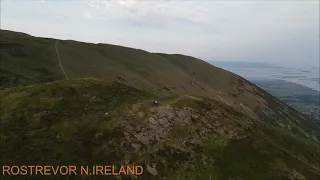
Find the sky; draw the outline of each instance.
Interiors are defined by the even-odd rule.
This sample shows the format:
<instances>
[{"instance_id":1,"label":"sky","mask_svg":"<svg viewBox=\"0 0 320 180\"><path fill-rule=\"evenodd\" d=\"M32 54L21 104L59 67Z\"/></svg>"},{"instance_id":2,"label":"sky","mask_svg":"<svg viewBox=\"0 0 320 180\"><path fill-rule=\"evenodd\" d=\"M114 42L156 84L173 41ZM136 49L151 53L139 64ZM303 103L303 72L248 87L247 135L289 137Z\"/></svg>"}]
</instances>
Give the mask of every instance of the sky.
<instances>
[{"instance_id":1,"label":"sky","mask_svg":"<svg viewBox=\"0 0 320 180\"><path fill-rule=\"evenodd\" d=\"M176 54L184 54L197 57L207 61L245 61L260 62L294 66L319 66L319 0L230 0L75 0L1 0L1 29L23 32L36 36L75 40L88 42L113 44L142 49L152 52L158 52Z\"/></svg>"}]
</instances>

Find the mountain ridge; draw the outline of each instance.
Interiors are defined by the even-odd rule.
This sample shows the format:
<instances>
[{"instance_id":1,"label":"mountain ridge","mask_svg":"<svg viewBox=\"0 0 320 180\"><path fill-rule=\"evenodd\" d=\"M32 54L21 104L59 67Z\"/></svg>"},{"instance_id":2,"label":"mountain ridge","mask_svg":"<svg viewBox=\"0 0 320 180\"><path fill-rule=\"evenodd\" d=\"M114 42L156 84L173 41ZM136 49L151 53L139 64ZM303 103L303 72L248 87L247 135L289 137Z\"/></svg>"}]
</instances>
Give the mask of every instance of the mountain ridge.
<instances>
[{"instance_id":1,"label":"mountain ridge","mask_svg":"<svg viewBox=\"0 0 320 180\"><path fill-rule=\"evenodd\" d=\"M104 163L101 159L107 159L113 163L142 164L149 170L141 179L206 179L210 176L214 179L247 179L253 177L257 179L314 179L319 177L320 168L319 135L320 129L315 123L306 119L299 112L283 103L265 91L241 77L193 57L174 54L150 53L146 51L105 44L93 44L59 40L58 48L61 62L69 80L64 80L55 51L55 39L22 36L14 32L1 31L0 38L1 72L1 114L1 142L6 148L1 148L1 164L13 163L30 163L35 161L40 164L65 163L89 164L96 163ZM11 153L21 145L20 154ZM157 107L151 103L156 99L161 104ZM38 149L44 158L37 158ZM25 139L29 144L23 143L20 139ZM28 154L33 155L23 160Z\"/></svg>"}]
</instances>

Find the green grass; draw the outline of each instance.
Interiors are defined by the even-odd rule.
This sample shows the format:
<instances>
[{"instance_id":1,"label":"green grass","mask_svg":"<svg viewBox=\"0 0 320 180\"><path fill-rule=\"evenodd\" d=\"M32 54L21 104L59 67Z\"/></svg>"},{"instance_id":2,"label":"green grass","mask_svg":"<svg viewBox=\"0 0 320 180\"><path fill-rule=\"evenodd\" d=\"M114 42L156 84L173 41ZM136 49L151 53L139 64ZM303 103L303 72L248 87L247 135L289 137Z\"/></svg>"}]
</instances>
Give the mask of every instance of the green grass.
<instances>
[{"instance_id":1,"label":"green grass","mask_svg":"<svg viewBox=\"0 0 320 180\"><path fill-rule=\"evenodd\" d=\"M112 82L116 82L137 88L148 93L161 97L170 96L191 95L191 96L214 99L218 95L224 99L237 106L241 103L246 105L253 110L257 109L260 111L257 99L261 99L265 101L272 110L276 113L283 111L283 106L274 98L264 91L238 76L222 69L213 66L196 58L188 56L176 54L171 54L151 53L146 51L125 47L106 44L94 44L59 40L57 48L59 52L62 64L67 75L70 79L85 78L100 78ZM25 34L2 30L0 39L1 69L0 77L1 83L1 89L12 87L34 84L39 84L64 79L64 77L58 63L55 47L56 40L54 39L33 37ZM177 107L182 106L194 106L192 101L182 99L175 104ZM316 135L315 123L311 122L306 127L309 132Z\"/></svg>"},{"instance_id":2,"label":"green grass","mask_svg":"<svg viewBox=\"0 0 320 180\"><path fill-rule=\"evenodd\" d=\"M18 87L0 91L1 102L1 164L37 164L41 165L54 164L94 165L107 163L116 164L139 164L145 167L146 163L155 162L157 166L158 176L153 176L146 172L141 178L146 179L234 179L238 178L247 179L253 178L258 179L287 179L291 176L303 176L310 179L318 177L317 171L283 151L280 147L297 156L307 160L310 165L317 166L319 155L316 149L320 147L313 142L304 143L292 136L284 134L281 130L270 125L266 126L257 121L257 126L239 123L233 119L245 118L245 115L220 102L207 99L201 99L190 96L175 96L163 98L159 98L134 88L124 85L99 79L75 79L67 81L57 81L50 83ZM138 151L134 151L128 141L124 139L124 132L136 133L142 130L147 122L146 118L150 108L157 108L151 104L154 99L160 99L160 106L170 106L172 110L187 107L200 114L199 119L207 119L209 124L213 122L213 112L218 112L225 117L218 120L226 131L235 131L239 128L247 132L248 137L240 141L223 134L210 133L202 136L197 133L205 129L201 121L185 123L176 119L176 123L168 133L164 141L157 141L155 145L145 146ZM192 144L186 143L191 140L196 142ZM276 146L268 141L271 140ZM264 131L264 135L259 134Z\"/></svg>"},{"instance_id":3,"label":"green grass","mask_svg":"<svg viewBox=\"0 0 320 180\"><path fill-rule=\"evenodd\" d=\"M293 83L288 82L280 80L257 80L253 82L284 102L291 105L297 109L301 112L309 116L309 118L316 120L319 120L320 111L319 102L320 104L319 97L319 92L316 91L306 87Z\"/></svg>"},{"instance_id":4,"label":"green grass","mask_svg":"<svg viewBox=\"0 0 320 180\"><path fill-rule=\"evenodd\" d=\"M178 108L183 107L189 107L193 108L198 106L198 104L197 100L187 97L182 96L181 98L174 100L176 101L171 102L171 106L174 107ZM200 100L201 102L201 99Z\"/></svg>"},{"instance_id":5,"label":"green grass","mask_svg":"<svg viewBox=\"0 0 320 180\"><path fill-rule=\"evenodd\" d=\"M54 46L56 40L35 37L7 31L1 31L0 45L1 61L0 122L1 165L26 164L50 165L59 164L92 165L109 163L110 164L145 164L156 163L158 175L154 176L146 172L140 179L300 179L319 179L319 126L301 117L298 111L288 107L269 94L236 75L210 65L205 62L188 56L160 54L119 46L83 43L71 41L60 41L58 47L63 66L70 80L64 80L56 58ZM157 111L168 116L169 112L175 116L163 139L154 141L146 146L133 137L149 128L148 116L154 116L158 121ZM249 107L257 117L253 117L239 108L240 103ZM132 143L140 143L140 149L136 150L132 147ZM177 111L195 116L190 117L177 115ZM161 103L158 107L152 104L156 99ZM265 108L256 100L265 101ZM73 180L80 177L68 177ZM27 177L33 179L42 177ZM209 126L214 127L208 131ZM241 135L245 138L238 139Z\"/></svg>"},{"instance_id":6,"label":"green grass","mask_svg":"<svg viewBox=\"0 0 320 180\"><path fill-rule=\"evenodd\" d=\"M44 139L48 144L59 141L56 136L62 136L58 139L62 142L62 145L52 144L52 147L43 147L43 150L51 152L50 148L59 148L62 152L69 146L80 147L87 143L89 148L80 148L90 152L90 143L94 148L94 135L100 130L104 131L105 135L116 136L117 132L120 131L121 123L116 121L110 117L117 116L117 114L111 114L106 117L105 112L111 111L124 104L133 103L152 96L134 89L114 83L110 83L100 80L88 79L86 80L74 80L66 82L57 82L36 86L30 86L2 91L0 95L3 103L1 103L1 122L2 144L7 144L9 149L2 149L2 156L11 158L2 158L2 162L11 161L15 160L19 162L23 158L25 162L32 163L34 157L26 158L30 150L34 153L42 150L36 149L32 149L32 143L25 149L21 149L19 155L13 156L5 153L15 153L20 144L15 142L26 142L34 140L37 137L43 137L37 142L33 142L35 146L45 143ZM72 156L72 152L63 153L67 158L60 158L65 161L70 158L77 158ZM42 98L50 98L43 101ZM50 158L54 155L50 153ZM14 136L9 138L7 135ZM64 142L68 143L64 145ZM74 142L75 144L69 143Z\"/></svg>"}]
</instances>

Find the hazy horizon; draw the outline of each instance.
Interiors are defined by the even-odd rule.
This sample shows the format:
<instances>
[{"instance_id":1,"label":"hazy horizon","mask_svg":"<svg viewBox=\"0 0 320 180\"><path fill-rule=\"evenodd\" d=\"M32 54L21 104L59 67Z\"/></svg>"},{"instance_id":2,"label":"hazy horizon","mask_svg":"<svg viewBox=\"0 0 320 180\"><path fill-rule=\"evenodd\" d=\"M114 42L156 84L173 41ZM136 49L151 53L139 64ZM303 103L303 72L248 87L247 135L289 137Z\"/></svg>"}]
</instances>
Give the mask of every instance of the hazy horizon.
<instances>
[{"instance_id":1,"label":"hazy horizon","mask_svg":"<svg viewBox=\"0 0 320 180\"><path fill-rule=\"evenodd\" d=\"M319 1L314 0L306 1L210 1L203 0L197 1L177 1L111 0L107 1L97 0L62 1L44 0L18 0L14 1L1 0L1 29L23 32L34 36L75 40L84 42L113 44L146 50L147 51L174 54L184 54L196 57L208 61L237 61L265 63L298 67L299 66L319 66Z\"/></svg>"},{"instance_id":2,"label":"hazy horizon","mask_svg":"<svg viewBox=\"0 0 320 180\"><path fill-rule=\"evenodd\" d=\"M216 66L224 69L239 75L250 81L257 80L259 81L264 80L281 80L301 85L312 89L320 92L320 79L319 74L320 72L319 67L302 67L304 66L296 67L289 67L287 66L283 67L270 64L266 63L261 63L239 62L211 61L210 63Z\"/></svg>"}]
</instances>

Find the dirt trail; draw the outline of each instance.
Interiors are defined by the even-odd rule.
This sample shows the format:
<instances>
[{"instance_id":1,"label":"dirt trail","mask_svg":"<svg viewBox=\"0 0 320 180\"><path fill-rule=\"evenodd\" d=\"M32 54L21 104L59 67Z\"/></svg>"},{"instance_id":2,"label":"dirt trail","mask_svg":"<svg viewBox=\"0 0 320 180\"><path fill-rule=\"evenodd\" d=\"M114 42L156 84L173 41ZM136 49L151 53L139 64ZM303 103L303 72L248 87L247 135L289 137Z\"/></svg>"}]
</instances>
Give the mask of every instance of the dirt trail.
<instances>
[{"instance_id":1,"label":"dirt trail","mask_svg":"<svg viewBox=\"0 0 320 180\"><path fill-rule=\"evenodd\" d=\"M55 49L57 56L57 57L59 64L61 70L64 75L66 80L68 80L68 78L65 72L63 65L62 65L59 53L58 48L58 44L59 40L56 40Z\"/></svg>"}]
</instances>

